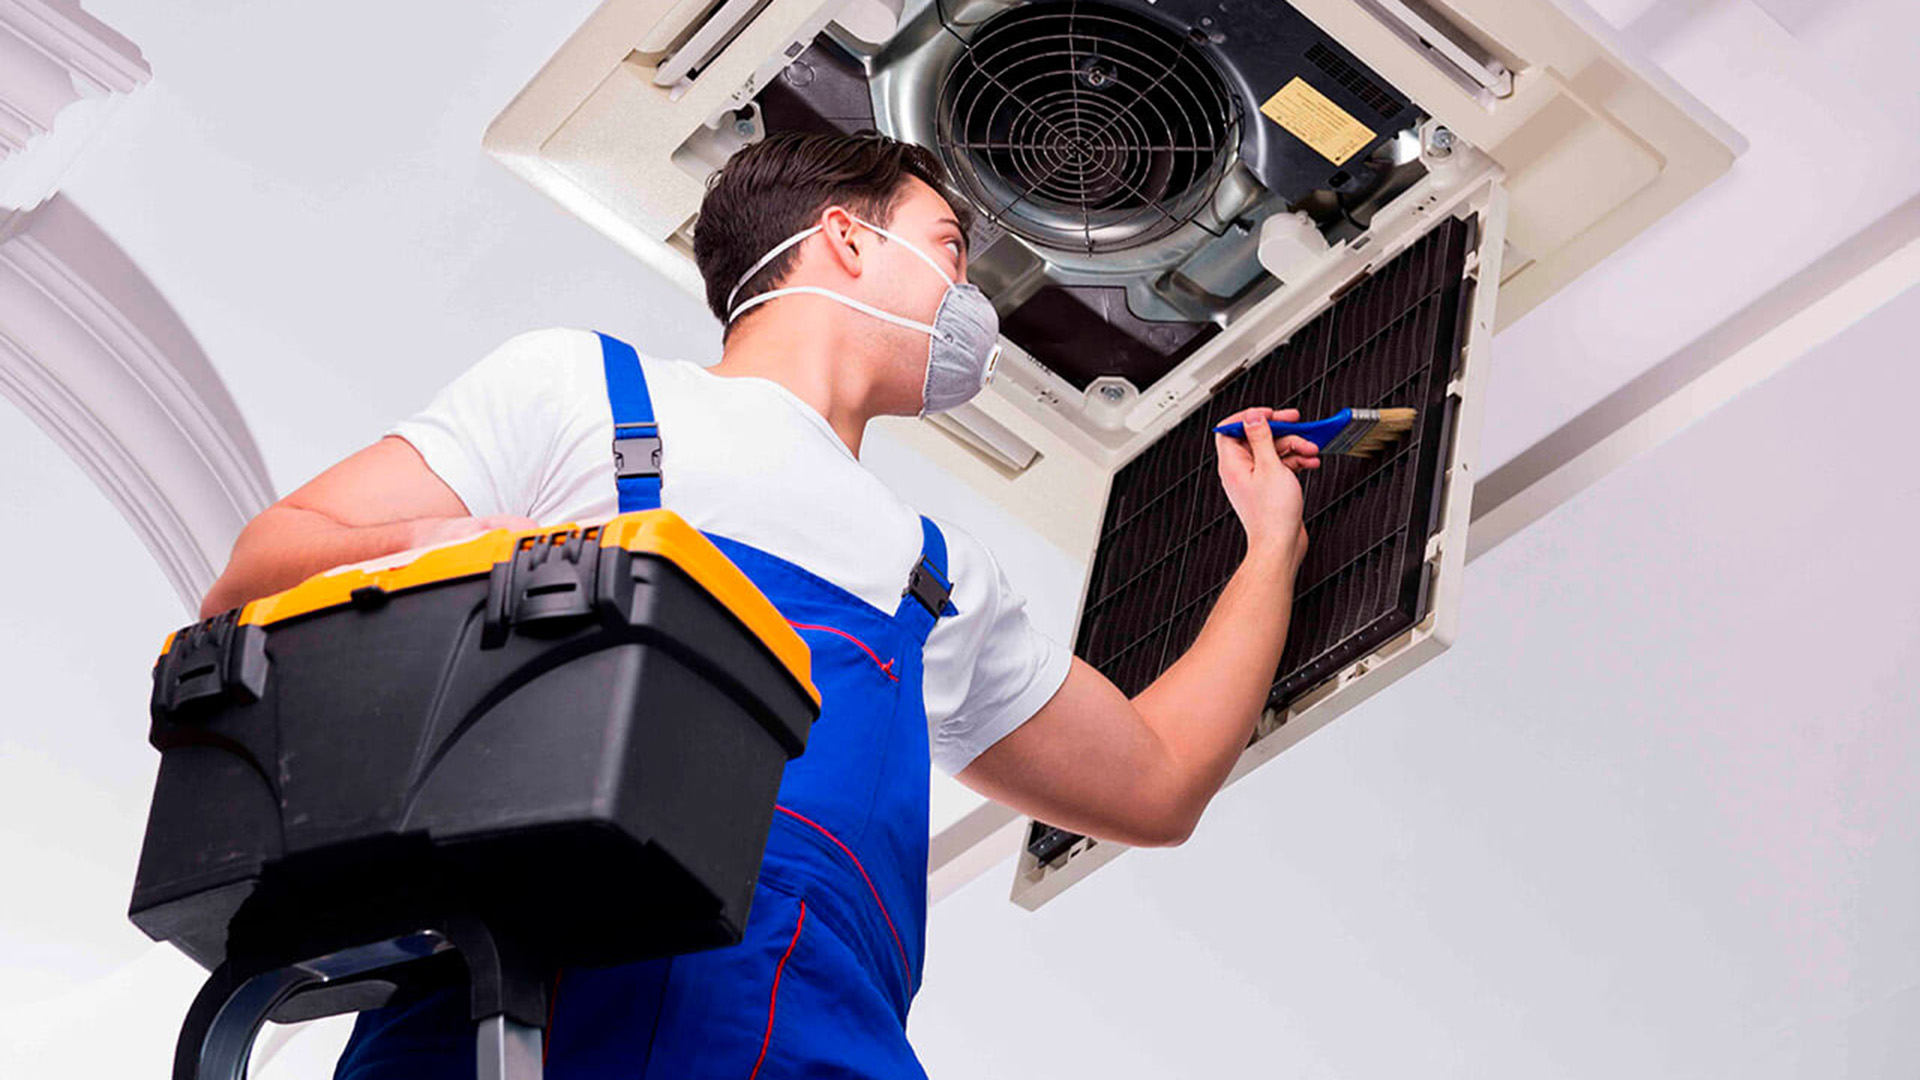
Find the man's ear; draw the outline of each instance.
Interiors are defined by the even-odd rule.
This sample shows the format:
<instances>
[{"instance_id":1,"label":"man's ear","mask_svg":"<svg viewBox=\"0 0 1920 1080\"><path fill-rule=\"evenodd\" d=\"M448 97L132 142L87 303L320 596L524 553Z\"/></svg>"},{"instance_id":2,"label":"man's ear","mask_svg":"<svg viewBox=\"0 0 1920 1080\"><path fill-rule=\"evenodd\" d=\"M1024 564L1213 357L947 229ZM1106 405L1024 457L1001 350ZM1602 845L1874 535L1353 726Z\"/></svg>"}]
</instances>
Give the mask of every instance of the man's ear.
<instances>
[{"instance_id":1,"label":"man's ear","mask_svg":"<svg viewBox=\"0 0 1920 1080\"><path fill-rule=\"evenodd\" d=\"M871 237L860 235L863 230L848 211L835 205L823 211L821 222L823 235L834 260L849 277L860 277L864 268L864 246L870 245Z\"/></svg>"}]
</instances>

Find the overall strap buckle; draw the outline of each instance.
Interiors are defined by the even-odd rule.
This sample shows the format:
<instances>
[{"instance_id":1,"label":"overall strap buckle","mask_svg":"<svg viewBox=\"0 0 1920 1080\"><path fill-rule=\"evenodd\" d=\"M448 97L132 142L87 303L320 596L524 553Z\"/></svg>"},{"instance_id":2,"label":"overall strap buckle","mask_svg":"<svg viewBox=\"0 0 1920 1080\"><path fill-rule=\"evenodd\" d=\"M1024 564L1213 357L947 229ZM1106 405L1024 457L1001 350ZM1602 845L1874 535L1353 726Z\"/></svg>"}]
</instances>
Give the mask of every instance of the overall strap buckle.
<instances>
[{"instance_id":1,"label":"overall strap buckle","mask_svg":"<svg viewBox=\"0 0 1920 1080\"><path fill-rule=\"evenodd\" d=\"M661 475L661 443L656 422L615 423L612 445L617 479L656 477Z\"/></svg>"},{"instance_id":2,"label":"overall strap buckle","mask_svg":"<svg viewBox=\"0 0 1920 1080\"><path fill-rule=\"evenodd\" d=\"M911 595L937 619L946 611L952 587L923 554L910 573L908 587L903 591L902 596Z\"/></svg>"}]
</instances>

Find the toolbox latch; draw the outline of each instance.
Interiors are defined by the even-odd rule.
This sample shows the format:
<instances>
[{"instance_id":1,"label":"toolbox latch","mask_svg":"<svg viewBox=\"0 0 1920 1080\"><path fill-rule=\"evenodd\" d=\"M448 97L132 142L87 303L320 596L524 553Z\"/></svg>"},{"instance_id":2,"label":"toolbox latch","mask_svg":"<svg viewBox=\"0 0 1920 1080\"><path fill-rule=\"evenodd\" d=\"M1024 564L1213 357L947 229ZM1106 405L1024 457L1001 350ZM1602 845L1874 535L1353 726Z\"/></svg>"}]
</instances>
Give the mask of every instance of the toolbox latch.
<instances>
[{"instance_id":1,"label":"toolbox latch","mask_svg":"<svg viewBox=\"0 0 1920 1080\"><path fill-rule=\"evenodd\" d=\"M202 701L250 705L264 694L269 662L265 648L266 632L260 625L238 623L243 608L234 608L178 631L169 650L157 663L150 705L156 717Z\"/></svg>"}]
</instances>

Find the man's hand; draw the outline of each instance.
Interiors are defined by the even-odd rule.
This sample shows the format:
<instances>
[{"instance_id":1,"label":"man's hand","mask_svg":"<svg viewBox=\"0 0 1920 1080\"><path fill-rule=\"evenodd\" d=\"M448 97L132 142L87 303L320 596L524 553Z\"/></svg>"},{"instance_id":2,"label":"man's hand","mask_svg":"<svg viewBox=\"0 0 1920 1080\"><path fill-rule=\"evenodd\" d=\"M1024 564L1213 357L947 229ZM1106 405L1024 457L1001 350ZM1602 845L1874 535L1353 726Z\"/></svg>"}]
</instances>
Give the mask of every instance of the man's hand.
<instances>
[{"instance_id":1,"label":"man's hand","mask_svg":"<svg viewBox=\"0 0 1920 1080\"><path fill-rule=\"evenodd\" d=\"M1286 422L1299 420L1299 410L1249 407L1219 422L1242 421L1246 435L1245 441L1217 432L1214 437L1218 456L1218 472L1226 494L1246 530L1250 552L1268 548L1284 550L1295 568L1306 553L1307 537L1303 522L1303 492L1295 472L1321 467L1317 445L1299 436L1287 436L1276 442L1267 423L1269 418Z\"/></svg>"},{"instance_id":2,"label":"man's hand","mask_svg":"<svg viewBox=\"0 0 1920 1080\"><path fill-rule=\"evenodd\" d=\"M406 549L435 546L450 543L496 529L504 528L514 530L538 528L540 523L528 517L509 515L493 515L480 517L422 518L406 522L407 530Z\"/></svg>"},{"instance_id":3,"label":"man's hand","mask_svg":"<svg viewBox=\"0 0 1920 1080\"><path fill-rule=\"evenodd\" d=\"M1275 442L1266 420L1297 420L1298 411L1258 407L1233 415L1247 427L1248 441L1217 435L1220 480L1249 537L1246 557L1226 585L1192 647L1131 701L1101 673L1076 656L1063 686L1035 715L976 757L956 778L997 801L1054 825L1130 845L1174 846L1186 839L1242 752L1266 701L1285 642L1291 609L1293 581L1306 548L1298 470L1319 468L1318 448L1305 438L1289 437Z\"/></svg>"}]
</instances>

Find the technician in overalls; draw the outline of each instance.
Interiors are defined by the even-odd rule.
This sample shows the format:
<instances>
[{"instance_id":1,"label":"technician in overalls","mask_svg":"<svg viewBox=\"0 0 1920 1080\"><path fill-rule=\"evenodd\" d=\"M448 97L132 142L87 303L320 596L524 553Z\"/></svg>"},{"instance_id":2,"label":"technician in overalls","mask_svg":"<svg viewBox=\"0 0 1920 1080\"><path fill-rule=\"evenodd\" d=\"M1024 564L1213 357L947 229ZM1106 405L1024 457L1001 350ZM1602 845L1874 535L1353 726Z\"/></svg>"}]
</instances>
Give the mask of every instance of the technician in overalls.
<instances>
[{"instance_id":1,"label":"technician in overalls","mask_svg":"<svg viewBox=\"0 0 1920 1080\"><path fill-rule=\"evenodd\" d=\"M908 1007L922 980L927 899L929 762L1009 807L1084 834L1140 847L1182 843L1248 741L1282 650L1294 576L1306 546L1295 470L1319 466L1312 443L1272 439L1264 423L1247 423L1247 443L1216 436L1220 479L1247 532L1247 553L1191 649L1134 700L1035 627L990 553L966 533L919 515L859 463L862 436L871 417L933 413L968 401L991 375L999 336L994 308L966 278L968 211L943 197L944 170L926 149L868 134L775 136L739 152L713 179L699 216L694 248L711 308L725 326L722 359L712 367L646 356L594 330L556 328L517 335L444 388L425 409L275 504L247 526L202 610L216 613L330 567L501 527L603 520L615 513L666 506L700 529L752 579L807 641L823 706L804 753L786 768L744 939L735 946L639 963L556 971L544 1054L554 1080L925 1076L904 1034ZM463 994L450 991L361 1013L334 1075L345 1080L472 1078L476 1052ZM1275 412L1262 406L1234 415L1252 422Z\"/></svg>"}]
</instances>

